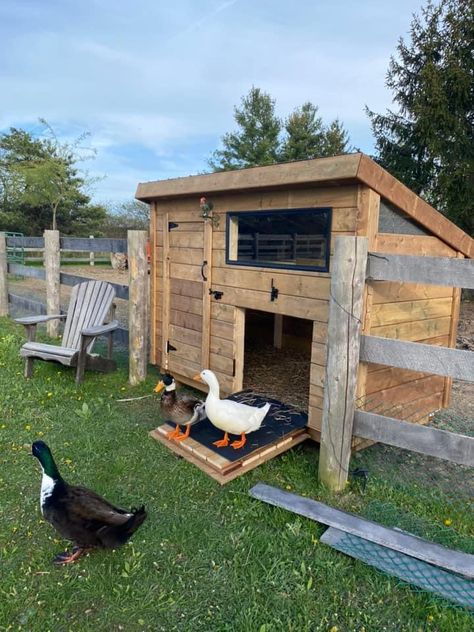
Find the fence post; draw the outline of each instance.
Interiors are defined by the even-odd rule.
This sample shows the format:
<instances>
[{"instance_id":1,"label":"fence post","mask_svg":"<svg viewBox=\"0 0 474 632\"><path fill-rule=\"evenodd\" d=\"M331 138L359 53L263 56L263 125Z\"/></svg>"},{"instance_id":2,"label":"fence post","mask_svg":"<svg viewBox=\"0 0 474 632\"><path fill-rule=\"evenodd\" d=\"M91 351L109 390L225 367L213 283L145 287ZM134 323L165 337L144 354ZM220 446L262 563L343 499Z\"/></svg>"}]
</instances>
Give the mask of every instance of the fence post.
<instances>
[{"instance_id":1,"label":"fence post","mask_svg":"<svg viewBox=\"0 0 474 632\"><path fill-rule=\"evenodd\" d=\"M9 315L8 298L7 271L8 271L7 262L6 235L4 232L0 232L0 316L5 316Z\"/></svg>"},{"instance_id":2,"label":"fence post","mask_svg":"<svg viewBox=\"0 0 474 632\"><path fill-rule=\"evenodd\" d=\"M59 231L55 230L44 230L44 258L46 289L46 306L48 315L60 313L60 242ZM59 320L52 320L47 322L47 332L50 337L58 337L59 333Z\"/></svg>"},{"instance_id":3,"label":"fence post","mask_svg":"<svg viewBox=\"0 0 474 632\"><path fill-rule=\"evenodd\" d=\"M148 357L148 318L149 290L148 269L146 251L146 246L148 235L147 231L128 230L128 258L129 280L129 381L131 385L135 385L145 380L146 376Z\"/></svg>"},{"instance_id":4,"label":"fence post","mask_svg":"<svg viewBox=\"0 0 474 632\"><path fill-rule=\"evenodd\" d=\"M368 242L366 237L341 237L336 238L332 269L329 306L328 337L328 349L324 395L319 467L319 479L332 490L337 491L344 489L347 480L351 448L353 423L359 354L363 296L366 274Z\"/></svg>"},{"instance_id":5,"label":"fence post","mask_svg":"<svg viewBox=\"0 0 474 632\"><path fill-rule=\"evenodd\" d=\"M90 267L95 265L95 256L94 251L90 251L89 258ZM90 239L94 239L94 235L90 235Z\"/></svg>"}]
</instances>

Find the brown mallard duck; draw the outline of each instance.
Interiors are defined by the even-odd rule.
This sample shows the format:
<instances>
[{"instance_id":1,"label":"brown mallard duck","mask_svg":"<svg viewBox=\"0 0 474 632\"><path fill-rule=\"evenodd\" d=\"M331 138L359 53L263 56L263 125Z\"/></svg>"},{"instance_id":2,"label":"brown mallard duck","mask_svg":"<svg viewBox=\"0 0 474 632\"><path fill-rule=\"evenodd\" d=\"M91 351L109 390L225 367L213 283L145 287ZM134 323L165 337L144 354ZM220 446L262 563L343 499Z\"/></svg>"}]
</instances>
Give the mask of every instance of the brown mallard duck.
<instances>
[{"instance_id":1,"label":"brown mallard duck","mask_svg":"<svg viewBox=\"0 0 474 632\"><path fill-rule=\"evenodd\" d=\"M161 397L161 412L164 420L173 422L177 427L167 435L169 440L181 441L189 437L191 426L206 417L204 401L192 396L185 394L176 395L176 383L172 375L165 373L162 377L162 379L157 385L154 390L158 393L165 389ZM180 432L183 424L186 428L185 433Z\"/></svg>"},{"instance_id":2,"label":"brown mallard duck","mask_svg":"<svg viewBox=\"0 0 474 632\"><path fill-rule=\"evenodd\" d=\"M40 499L40 505L43 516L65 538L73 542L73 553L66 551L57 555L53 561L57 564L72 563L88 550L95 548L115 548L125 543L144 521L147 515L144 506L128 511L115 506L91 490L83 487L70 485L61 477L49 447L42 441L35 441L32 445L32 455L39 460L43 472Z\"/></svg>"}]
</instances>

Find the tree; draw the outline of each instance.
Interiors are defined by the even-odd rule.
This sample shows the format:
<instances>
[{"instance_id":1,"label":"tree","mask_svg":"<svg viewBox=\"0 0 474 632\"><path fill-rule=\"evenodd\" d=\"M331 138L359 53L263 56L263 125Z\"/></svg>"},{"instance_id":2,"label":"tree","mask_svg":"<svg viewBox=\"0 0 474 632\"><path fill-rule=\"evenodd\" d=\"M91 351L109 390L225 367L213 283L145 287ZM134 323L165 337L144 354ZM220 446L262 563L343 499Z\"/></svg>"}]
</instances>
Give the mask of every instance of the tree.
<instances>
[{"instance_id":1,"label":"tree","mask_svg":"<svg viewBox=\"0 0 474 632\"><path fill-rule=\"evenodd\" d=\"M46 121L41 120L47 135L37 139L24 130L13 128L7 133L0 135L0 223L5 230L14 230L28 234L41 234L46 227L59 228L63 233L86 234L97 232L105 215L105 209L99 205L90 205L90 198L85 192L85 188L91 184L92 180L80 173L76 165L79 161L89 158L94 153L90 150L83 150L81 146L86 135L82 135L72 144L59 142L53 130Z\"/></svg>"},{"instance_id":2,"label":"tree","mask_svg":"<svg viewBox=\"0 0 474 632\"><path fill-rule=\"evenodd\" d=\"M286 137L283 141L279 160L286 161L308 159L337 155L347 151L348 135L337 118L327 127L323 125L322 117L317 116L318 107L309 102L294 110L285 122Z\"/></svg>"},{"instance_id":3,"label":"tree","mask_svg":"<svg viewBox=\"0 0 474 632\"><path fill-rule=\"evenodd\" d=\"M268 165L278 161L279 137L281 126L281 122L275 114L275 102L269 95L258 88L252 87L248 95L242 98L240 108L234 107L234 118L239 128L236 132L225 134L222 140L225 149L215 151L213 157L209 160L209 164L214 171L229 170L260 165Z\"/></svg>"},{"instance_id":4,"label":"tree","mask_svg":"<svg viewBox=\"0 0 474 632\"><path fill-rule=\"evenodd\" d=\"M429 2L419 16L414 16L411 26L409 42L400 39L397 47L398 55L391 58L387 76L387 86L393 91L393 100L398 107L396 111L389 110L384 114L377 114L367 109L376 141L377 160L395 176L458 224L469 233L474 233L474 105L474 59L472 55L474 36L474 6L470 0L441 0L436 6Z\"/></svg>"},{"instance_id":5,"label":"tree","mask_svg":"<svg viewBox=\"0 0 474 632\"><path fill-rule=\"evenodd\" d=\"M128 230L149 230L149 214L150 208L148 204L133 199L123 202L112 202L107 204L107 214L102 227L104 235L111 237L121 237L126 238Z\"/></svg>"}]
</instances>

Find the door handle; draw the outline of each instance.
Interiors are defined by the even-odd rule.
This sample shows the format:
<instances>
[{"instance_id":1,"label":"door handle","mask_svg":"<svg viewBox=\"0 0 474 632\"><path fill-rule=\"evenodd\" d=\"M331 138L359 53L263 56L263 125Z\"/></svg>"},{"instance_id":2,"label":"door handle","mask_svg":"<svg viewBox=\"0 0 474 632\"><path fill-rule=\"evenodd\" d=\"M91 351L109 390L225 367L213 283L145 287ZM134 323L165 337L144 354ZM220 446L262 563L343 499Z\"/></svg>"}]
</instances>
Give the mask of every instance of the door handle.
<instances>
[{"instance_id":1,"label":"door handle","mask_svg":"<svg viewBox=\"0 0 474 632\"><path fill-rule=\"evenodd\" d=\"M204 269L207 265L207 260L204 260L201 267L201 274L203 281L207 281L207 278L204 273Z\"/></svg>"}]
</instances>

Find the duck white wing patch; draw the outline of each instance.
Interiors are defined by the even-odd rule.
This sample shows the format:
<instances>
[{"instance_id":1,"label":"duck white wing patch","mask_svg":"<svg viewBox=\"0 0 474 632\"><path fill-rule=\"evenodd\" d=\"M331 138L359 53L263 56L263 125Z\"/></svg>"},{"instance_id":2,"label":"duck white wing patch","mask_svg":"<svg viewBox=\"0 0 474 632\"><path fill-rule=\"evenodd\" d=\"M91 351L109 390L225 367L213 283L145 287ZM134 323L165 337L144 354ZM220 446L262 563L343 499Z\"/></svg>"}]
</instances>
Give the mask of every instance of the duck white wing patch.
<instances>
[{"instance_id":1,"label":"duck white wing patch","mask_svg":"<svg viewBox=\"0 0 474 632\"><path fill-rule=\"evenodd\" d=\"M52 495L55 483L54 479L49 476L43 472L41 487L40 498L40 504L42 515L43 513L43 508L45 503L48 498Z\"/></svg>"}]
</instances>

